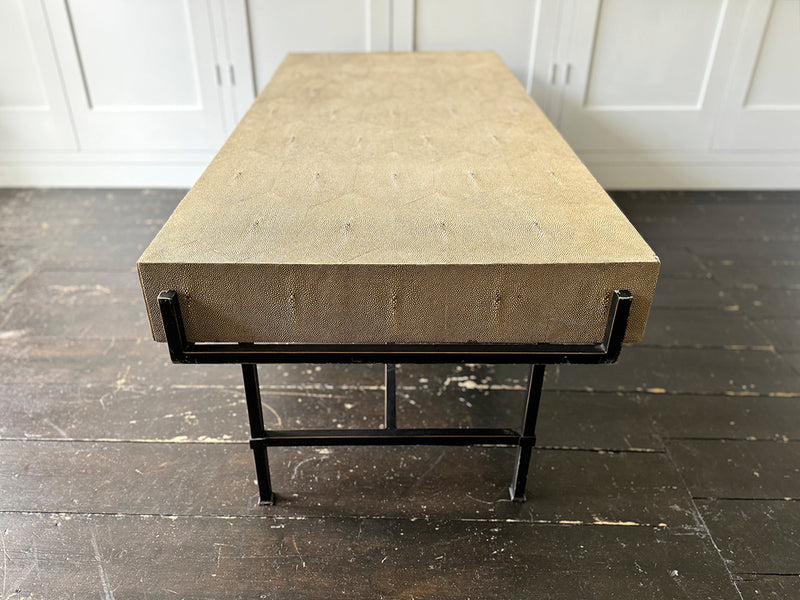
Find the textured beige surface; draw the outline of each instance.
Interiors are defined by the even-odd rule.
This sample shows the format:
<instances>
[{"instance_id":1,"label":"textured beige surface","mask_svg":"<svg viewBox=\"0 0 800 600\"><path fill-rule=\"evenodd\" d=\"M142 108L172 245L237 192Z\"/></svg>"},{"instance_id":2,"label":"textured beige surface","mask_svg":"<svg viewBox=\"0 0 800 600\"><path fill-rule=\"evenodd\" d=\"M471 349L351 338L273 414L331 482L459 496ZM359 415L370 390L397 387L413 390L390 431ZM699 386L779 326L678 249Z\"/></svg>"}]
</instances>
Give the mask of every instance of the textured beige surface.
<instances>
[{"instance_id":1,"label":"textured beige surface","mask_svg":"<svg viewBox=\"0 0 800 600\"><path fill-rule=\"evenodd\" d=\"M635 295L627 341L641 338L658 273L659 261L493 52L449 53L289 55L224 146L141 257L138 267L155 339L165 341L156 299L161 289L178 291L190 341L414 342L595 342L602 337L611 291L628 288Z\"/></svg>"}]
</instances>

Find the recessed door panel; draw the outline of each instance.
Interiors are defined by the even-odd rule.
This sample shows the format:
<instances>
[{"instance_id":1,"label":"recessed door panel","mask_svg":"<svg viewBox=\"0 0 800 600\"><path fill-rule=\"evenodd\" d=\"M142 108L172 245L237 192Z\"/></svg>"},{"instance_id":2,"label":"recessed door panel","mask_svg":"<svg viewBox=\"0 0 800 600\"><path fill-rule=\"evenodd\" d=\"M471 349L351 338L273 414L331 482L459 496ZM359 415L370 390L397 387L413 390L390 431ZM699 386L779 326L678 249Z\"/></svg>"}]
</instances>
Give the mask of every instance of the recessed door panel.
<instances>
[{"instance_id":1,"label":"recessed door panel","mask_svg":"<svg viewBox=\"0 0 800 600\"><path fill-rule=\"evenodd\" d=\"M744 0L672 0L572 0L570 13L571 31L563 56L566 75L560 83L563 88L559 129L578 152L694 151L708 149L712 139L715 113L725 93L727 71L731 65L737 32L744 6Z\"/></svg>"},{"instance_id":2,"label":"recessed door panel","mask_svg":"<svg viewBox=\"0 0 800 600\"><path fill-rule=\"evenodd\" d=\"M796 0L781 0L774 3L764 32L744 105L751 109L763 109L784 107L800 109L800 3Z\"/></svg>"},{"instance_id":3,"label":"recessed door panel","mask_svg":"<svg viewBox=\"0 0 800 600\"><path fill-rule=\"evenodd\" d=\"M790 151L800 150L800 2L796 0L751 0L732 75L730 93L720 119L714 146L719 149Z\"/></svg>"},{"instance_id":4,"label":"recessed door panel","mask_svg":"<svg viewBox=\"0 0 800 600\"><path fill-rule=\"evenodd\" d=\"M588 107L696 108L702 104L704 88L713 57L716 34L723 11L724 1L673 0L669 2L655 2L636 0L603 0L599 13L585 104Z\"/></svg>"},{"instance_id":5,"label":"recessed door panel","mask_svg":"<svg viewBox=\"0 0 800 600\"><path fill-rule=\"evenodd\" d=\"M248 10L256 85L259 91L263 88L287 53L292 52L362 52L372 49L372 17L379 17L370 0L295 0L288 2L284 0L248 0ZM384 25L388 36L388 20Z\"/></svg>"},{"instance_id":6,"label":"recessed door panel","mask_svg":"<svg viewBox=\"0 0 800 600\"><path fill-rule=\"evenodd\" d=\"M75 148L75 141L59 77L57 65L48 34L44 13L38 3L19 0L1 0L0 5L0 115L0 151L21 150L58 150Z\"/></svg>"},{"instance_id":7,"label":"recessed door panel","mask_svg":"<svg viewBox=\"0 0 800 600\"><path fill-rule=\"evenodd\" d=\"M198 75L187 4L183 2L108 2L104 0L69 0L67 6L73 35L89 106L94 109L140 108L166 106L195 108L200 104Z\"/></svg>"},{"instance_id":8,"label":"recessed door panel","mask_svg":"<svg viewBox=\"0 0 800 600\"><path fill-rule=\"evenodd\" d=\"M495 50L523 85L527 85L530 60L536 2L525 0L475 0L466 4L460 0L417 0L415 26L416 49L424 51L445 50Z\"/></svg>"},{"instance_id":9,"label":"recessed door panel","mask_svg":"<svg viewBox=\"0 0 800 600\"><path fill-rule=\"evenodd\" d=\"M224 139L224 124L220 93L219 67L216 60L215 41L207 3L182 0L45 0L81 147L88 150L138 151L189 150L214 150Z\"/></svg>"}]
</instances>

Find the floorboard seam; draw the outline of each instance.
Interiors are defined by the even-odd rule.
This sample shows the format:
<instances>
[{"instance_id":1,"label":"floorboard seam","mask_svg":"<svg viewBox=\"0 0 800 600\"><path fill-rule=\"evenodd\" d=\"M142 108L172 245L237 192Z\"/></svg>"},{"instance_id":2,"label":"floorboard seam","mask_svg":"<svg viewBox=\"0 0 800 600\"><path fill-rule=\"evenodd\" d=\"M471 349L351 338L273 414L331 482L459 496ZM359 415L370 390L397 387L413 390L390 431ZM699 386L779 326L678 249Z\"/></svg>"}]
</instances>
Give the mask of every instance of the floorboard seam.
<instances>
[{"instance_id":1,"label":"floorboard seam","mask_svg":"<svg viewBox=\"0 0 800 600\"><path fill-rule=\"evenodd\" d=\"M751 436L738 438L734 437L704 437L692 436L682 437L678 436L676 437L662 437L663 441L709 441L732 442L772 443L789 444L794 444L800 442L800 439L779 437L771 438L756 438Z\"/></svg>"},{"instance_id":2,"label":"floorboard seam","mask_svg":"<svg viewBox=\"0 0 800 600\"><path fill-rule=\"evenodd\" d=\"M682 483L682 487L686 490L689 497L694 514L694 518L702 527L706 536L716 552L723 567L727 573L731 582L738 594L740 599L744 600L743 596L737 584L737 578L731 570L729 566L729 562L724 557L719 546L714 538L701 513L697 505L689 487L677 464L667 448L666 455L675 470L678 477Z\"/></svg>"},{"instance_id":3,"label":"floorboard seam","mask_svg":"<svg viewBox=\"0 0 800 600\"><path fill-rule=\"evenodd\" d=\"M49 267L37 269L37 273L71 273L75 272L82 273L108 273L112 274L127 273L138 273L135 265L128 269L115 269L106 267L100 268L78 268L65 266L59 268Z\"/></svg>"},{"instance_id":4,"label":"floorboard seam","mask_svg":"<svg viewBox=\"0 0 800 600\"><path fill-rule=\"evenodd\" d=\"M0 298L0 304L6 301L24 281L25 281L36 271L38 264L30 270L24 271L21 273L21 277L16 278L9 288ZM10 317L10 313L7 317ZM5 322L4 318L3 325Z\"/></svg>"},{"instance_id":5,"label":"floorboard seam","mask_svg":"<svg viewBox=\"0 0 800 600\"><path fill-rule=\"evenodd\" d=\"M658 349L679 349L702 350L746 351L750 351L769 352L775 354L777 349L774 345L724 345L702 344L652 344L641 342L636 345L641 348Z\"/></svg>"},{"instance_id":6,"label":"floorboard seam","mask_svg":"<svg viewBox=\"0 0 800 600\"><path fill-rule=\"evenodd\" d=\"M733 390L712 392L684 390L671 391L660 388L633 388L629 389L575 388L546 388L547 393L568 394L578 394L592 396L599 394L616 395L622 397L646 394L652 396L668 397L695 396L707 398L722 397L753 398L800 398L800 392L784 392L780 391L764 392L738 391ZM381 392L384 388L378 385L352 386L285 386L272 388L262 385L262 395L296 395L334 399L347 397L336 392ZM216 384L202 384L192 385L174 384L167 387L171 389L217 389L225 391L241 390L241 386ZM524 385L513 385L490 386L480 391L525 391ZM42 382L41 385L52 387L64 386L69 387L85 387L85 383L73 382L64 384L52 382ZM148 391L152 386L144 384L132 384L125 389L129 391ZM397 391L404 394L409 391L416 391L420 388L414 386L398 386ZM26 385L27 382L0 382L0 386L13 386ZM114 387L111 383L106 387ZM4 340L0 340L1 347Z\"/></svg>"},{"instance_id":7,"label":"floorboard seam","mask_svg":"<svg viewBox=\"0 0 800 600\"><path fill-rule=\"evenodd\" d=\"M800 577L800 573L790 573L768 572L735 572L736 575L743 576L759 576L782 577Z\"/></svg>"},{"instance_id":8,"label":"floorboard seam","mask_svg":"<svg viewBox=\"0 0 800 600\"><path fill-rule=\"evenodd\" d=\"M591 521L501 518L449 517L433 518L429 516L410 517L373 515L350 515L334 514L306 516L282 515L228 515L173 513L148 513L101 511L48 511L0 509L0 514L37 516L42 515L70 518L84 516L164 518L169 520L184 519L258 520L293 521L336 519L349 520L402 521L414 522L421 521L432 523L448 522L485 523L491 524L500 523L565 527L630 527L647 528L660 530L669 528L666 523L653 524L630 521L609 521L601 520Z\"/></svg>"},{"instance_id":9,"label":"floorboard seam","mask_svg":"<svg viewBox=\"0 0 800 600\"><path fill-rule=\"evenodd\" d=\"M249 445L249 440L200 439L196 440L186 439L131 439L109 438L69 438L15 437L0 437L0 443L7 442L20 443L18 442L75 443L133 444L174 444L215 445ZM604 454L663 454L667 451L663 449L637 448L606 448L594 447L590 448L569 446L543 446L535 445L535 449L540 451L565 452L588 452ZM516 446L485 444L476 444L468 447L483 448L513 448ZM318 447L328 447L321 443ZM310 434L314 432L313 428L309 430ZM437 446L435 443L427 447Z\"/></svg>"},{"instance_id":10,"label":"floorboard seam","mask_svg":"<svg viewBox=\"0 0 800 600\"><path fill-rule=\"evenodd\" d=\"M110 438L58 438L24 437L19 438L13 437L0 437L0 443L5 442L37 442L86 443L131 444L178 444L233 445L248 445L250 440L234 440L212 439L195 440L187 439L166 439L162 440L154 439L132 439Z\"/></svg>"},{"instance_id":11,"label":"floorboard seam","mask_svg":"<svg viewBox=\"0 0 800 600\"><path fill-rule=\"evenodd\" d=\"M707 496L692 496L692 500L709 501L720 501L743 502L796 502L800 501L800 498L786 497L729 497L721 496L723 497Z\"/></svg>"}]
</instances>

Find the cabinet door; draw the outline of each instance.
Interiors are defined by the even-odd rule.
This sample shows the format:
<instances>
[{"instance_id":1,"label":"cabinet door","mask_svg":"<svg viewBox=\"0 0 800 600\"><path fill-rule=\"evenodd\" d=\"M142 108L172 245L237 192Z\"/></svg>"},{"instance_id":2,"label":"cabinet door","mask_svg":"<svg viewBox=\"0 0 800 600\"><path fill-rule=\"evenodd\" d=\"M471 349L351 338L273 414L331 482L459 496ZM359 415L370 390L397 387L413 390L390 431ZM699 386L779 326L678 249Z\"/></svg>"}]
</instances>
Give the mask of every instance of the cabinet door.
<instances>
[{"instance_id":1,"label":"cabinet door","mask_svg":"<svg viewBox=\"0 0 800 600\"><path fill-rule=\"evenodd\" d=\"M466 4L461 0L417 0L415 19L415 49L422 51L457 50L495 50L522 84L527 86L530 75L534 26L534 19L538 3L527 0L475 0Z\"/></svg>"},{"instance_id":2,"label":"cabinet door","mask_svg":"<svg viewBox=\"0 0 800 600\"><path fill-rule=\"evenodd\" d=\"M48 15L81 148L85 150L151 151L172 150L209 150L217 148L223 142L225 132L213 32L207 2L181 0L44 0Z\"/></svg>"},{"instance_id":3,"label":"cabinet door","mask_svg":"<svg viewBox=\"0 0 800 600\"><path fill-rule=\"evenodd\" d=\"M16 150L59 150L74 149L76 145L74 135L61 85L56 59L52 49L45 16L40 3L26 0L0 0L0 117L0 151Z\"/></svg>"},{"instance_id":4,"label":"cabinet door","mask_svg":"<svg viewBox=\"0 0 800 600\"><path fill-rule=\"evenodd\" d=\"M783 150L800 150L800 2L796 0L754 0L749 3L731 80L730 92L720 120L714 146L720 149Z\"/></svg>"},{"instance_id":5,"label":"cabinet door","mask_svg":"<svg viewBox=\"0 0 800 600\"><path fill-rule=\"evenodd\" d=\"M655 151L708 149L711 144L715 114L722 101L744 4L743 0L572 0L570 33L563 48L563 91L559 130L577 151Z\"/></svg>"},{"instance_id":6,"label":"cabinet door","mask_svg":"<svg viewBox=\"0 0 800 600\"><path fill-rule=\"evenodd\" d=\"M381 51L390 50L390 18L391 0L284 0L248 0L247 6L250 23L250 33L256 89L260 91L265 85L288 52L350 52Z\"/></svg>"},{"instance_id":7,"label":"cabinet door","mask_svg":"<svg viewBox=\"0 0 800 600\"><path fill-rule=\"evenodd\" d=\"M280 0L247 0L256 88L263 88L287 52L308 51L317 52L475 50L495 50L546 111L550 103L552 87L547 84L550 60L557 36L562 0L473 0L466 4L461 0L298 0L291 2Z\"/></svg>"}]
</instances>

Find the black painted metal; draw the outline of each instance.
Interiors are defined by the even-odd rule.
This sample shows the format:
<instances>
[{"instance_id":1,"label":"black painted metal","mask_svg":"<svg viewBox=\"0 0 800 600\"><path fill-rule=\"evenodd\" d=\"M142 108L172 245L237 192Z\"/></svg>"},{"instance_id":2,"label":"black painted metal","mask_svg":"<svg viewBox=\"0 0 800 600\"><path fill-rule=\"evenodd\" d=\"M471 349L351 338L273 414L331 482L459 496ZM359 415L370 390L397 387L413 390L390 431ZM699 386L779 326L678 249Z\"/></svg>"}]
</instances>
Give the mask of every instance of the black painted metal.
<instances>
[{"instance_id":1,"label":"black painted metal","mask_svg":"<svg viewBox=\"0 0 800 600\"><path fill-rule=\"evenodd\" d=\"M529 377L527 397L522 422L522 429L517 446L518 446L515 468L512 484L509 488L511 499L515 501L524 501L527 478L533 446L535 445L535 430L538 414L545 371L545 365L536 364L531 366L531 371Z\"/></svg>"},{"instance_id":2,"label":"black painted metal","mask_svg":"<svg viewBox=\"0 0 800 600\"><path fill-rule=\"evenodd\" d=\"M181 315L177 292L173 291L164 291L159 294L158 300L170 355L172 361L178 363L184 362L184 354L189 345L185 335L185 332Z\"/></svg>"},{"instance_id":3,"label":"black painted metal","mask_svg":"<svg viewBox=\"0 0 800 600\"><path fill-rule=\"evenodd\" d=\"M396 373L395 364L391 363L385 363L385 414L384 427L388 430L396 430L397 426L396 403Z\"/></svg>"},{"instance_id":4,"label":"black painted metal","mask_svg":"<svg viewBox=\"0 0 800 600\"><path fill-rule=\"evenodd\" d=\"M356 445L449 445L453 446L476 445L516 446L520 439L520 433L510 429L448 429L405 429L361 430L357 429L345 430L288 430L270 431L262 438L250 440L251 447L288 446L333 446Z\"/></svg>"},{"instance_id":5,"label":"black painted metal","mask_svg":"<svg viewBox=\"0 0 800 600\"><path fill-rule=\"evenodd\" d=\"M274 504L266 448L273 446L408 445L473 445L514 446L518 448L514 477L509 489L513 500L524 501L526 483L535 436L535 428L546 364L594 364L616 362L621 350L633 298L631 292L617 290L612 295L604 340L597 344L440 344L310 344L288 343L189 343L185 332L177 293L173 291L160 292L158 299L171 359L177 363L200 364L241 364L251 430L250 445L254 452L261 504ZM398 429L396 413L396 383L395 366L397 362L416 363L490 363L532 364L521 432L505 429ZM258 363L385 363L385 429L373 430L292 430L266 431L264 424L257 370Z\"/></svg>"},{"instance_id":6,"label":"black painted metal","mask_svg":"<svg viewBox=\"0 0 800 600\"><path fill-rule=\"evenodd\" d=\"M251 433L251 439L263 438L266 434L266 430L264 426L263 410L256 364L243 364L242 368L245 394ZM272 490L266 446L252 446L254 454L259 492L259 504L270 505L274 504L274 495Z\"/></svg>"},{"instance_id":7,"label":"black painted metal","mask_svg":"<svg viewBox=\"0 0 800 600\"><path fill-rule=\"evenodd\" d=\"M173 362L197 364L292 363L462 363L467 362L493 364L592 364L614 362L621 349L632 299L629 291L615 291L612 296L607 327L603 341L597 344L521 344L469 343L393 344L314 344L292 343L195 343L187 341L181 317L177 294L172 291L160 293L158 299L166 328L173 330L166 334Z\"/></svg>"}]
</instances>

